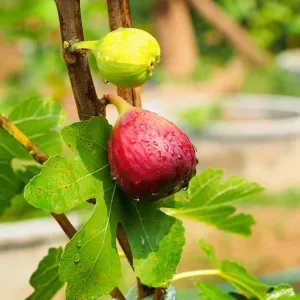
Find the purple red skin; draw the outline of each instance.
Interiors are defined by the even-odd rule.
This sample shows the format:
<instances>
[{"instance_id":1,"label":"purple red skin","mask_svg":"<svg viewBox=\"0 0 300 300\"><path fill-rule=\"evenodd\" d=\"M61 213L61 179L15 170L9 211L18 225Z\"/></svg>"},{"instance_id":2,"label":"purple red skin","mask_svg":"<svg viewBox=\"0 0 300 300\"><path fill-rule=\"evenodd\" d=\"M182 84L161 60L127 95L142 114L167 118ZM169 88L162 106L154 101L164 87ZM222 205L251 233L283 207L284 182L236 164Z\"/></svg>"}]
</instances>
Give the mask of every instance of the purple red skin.
<instances>
[{"instance_id":1,"label":"purple red skin","mask_svg":"<svg viewBox=\"0 0 300 300\"><path fill-rule=\"evenodd\" d=\"M197 162L195 150L187 135L182 132L176 125L152 112L142 109L132 108L121 116L113 128L108 147L109 161L113 177L122 191L137 201L150 201L157 200L172 194L187 186L189 181L196 173L196 168Z\"/></svg>"}]
</instances>

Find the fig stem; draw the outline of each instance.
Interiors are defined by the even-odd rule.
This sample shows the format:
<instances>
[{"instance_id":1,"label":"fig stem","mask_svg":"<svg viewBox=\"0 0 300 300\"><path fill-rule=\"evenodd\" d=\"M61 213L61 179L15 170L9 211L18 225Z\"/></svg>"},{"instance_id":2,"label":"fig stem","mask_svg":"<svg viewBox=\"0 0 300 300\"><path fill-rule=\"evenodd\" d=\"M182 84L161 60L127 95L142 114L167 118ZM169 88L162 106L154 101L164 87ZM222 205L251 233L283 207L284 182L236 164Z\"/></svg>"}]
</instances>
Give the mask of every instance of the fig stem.
<instances>
[{"instance_id":1,"label":"fig stem","mask_svg":"<svg viewBox=\"0 0 300 300\"><path fill-rule=\"evenodd\" d=\"M109 93L111 94L106 94L105 97L108 101L116 107L120 116L129 110L134 109L134 107L127 102L123 98L119 96L115 93Z\"/></svg>"},{"instance_id":2,"label":"fig stem","mask_svg":"<svg viewBox=\"0 0 300 300\"><path fill-rule=\"evenodd\" d=\"M81 52L85 53L87 52L91 52L93 51L95 47L98 42L99 41L79 41L81 42L77 42L71 45L69 49L70 52Z\"/></svg>"},{"instance_id":3,"label":"fig stem","mask_svg":"<svg viewBox=\"0 0 300 300\"><path fill-rule=\"evenodd\" d=\"M221 276L221 271L217 269L210 269L208 270L200 270L192 271L176 274L173 279L172 282L183 279L191 278L195 277L204 276Z\"/></svg>"}]
</instances>

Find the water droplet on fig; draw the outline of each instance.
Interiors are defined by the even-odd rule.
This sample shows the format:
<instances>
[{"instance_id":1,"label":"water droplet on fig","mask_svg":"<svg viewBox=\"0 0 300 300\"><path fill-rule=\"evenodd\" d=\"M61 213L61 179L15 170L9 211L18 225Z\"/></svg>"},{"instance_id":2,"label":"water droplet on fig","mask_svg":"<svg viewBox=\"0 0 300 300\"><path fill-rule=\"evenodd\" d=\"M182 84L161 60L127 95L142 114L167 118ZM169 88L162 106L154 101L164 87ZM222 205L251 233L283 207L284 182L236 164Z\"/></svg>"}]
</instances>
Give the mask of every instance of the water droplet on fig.
<instances>
[{"instance_id":1,"label":"water droplet on fig","mask_svg":"<svg viewBox=\"0 0 300 300\"><path fill-rule=\"evenodd\" d=\"M80 260L80 255L79 254L75 254L74 258L73 259L74 263L78 263Z\"/></svg>"},{"instance_id":2,"label":"water droplet on fig","mask_svg":"<svg viewBox=\"0 0 300 300\"><path fill-rule=\"evenodd\" d=\"M140 200L138 196L134 196L133 199L135 201L139 202Z\"/></svg>"},{"instance_id":3,"label":"water droplet on fig","mask_svg":"<svg viewBox=\"0 0 300 300\"><path fill-rule=\"evenodd\" d=\"M152 193L152 196L154 196L158 195L158 193Z\"/></svg>"},{"instance_id":4,"label":"water droplet on fig","mask_svg":"<svg viewBox=\"0 0 300 300\"><path fill-rule=\"evenodd\" d=\"M141 141L147 144L149 144L151 142L148 140L141 139Z\"/></svg>"},{"instance_id":5,"label":"water droplet on fig","mask_svg":"<svg viewBox=\"0 0 300 300\"><path fill-rule=\"evenodd\" d=\"M140 128L143 132L146 132L147 131L147 127L143 124L142 125L141 123Z\"/></svg>"},{"instance_id":6,"label":"water droplet on fig","mask_svg":"<svg viewBox=\"0 0 300 300\"><path fill-rule=\"evenodd\" d=\"M181 160L183 159L183 156L182 155L178 155L178 159Z\"/></svg>"},{"instance_id":7,"label":"water droplet on fig","mask_svg":"<svg viewBox=\"0 0 300 300\"><path fill-rule=\"evenodd\" d=\"M136 140L135 138L132 138L131 141L132 144L135 144Z\"/></svg>"},{"instance_id":8,"label":"water droplet on fig","mask_svg":"<svg viewBox=\"0 0 300 300\"><path fill-rule=\"evenodd\" d=\"M189 185L187 182L183 188L184 192L185 191L188 189ZM183 183L184 183L184 182L183 181Z\"/></svg>"},{"instance_id":9,"label":"water droplet on fig","mask_svg":"<svg viewBox=\"0 0 300 300\"><path fill-rule=\"evenodd\" d=\"M79 248L83 247L82 246L82 242L83 241L79 240L76 242L76 246Z\"/></svg>"}]
</instances>

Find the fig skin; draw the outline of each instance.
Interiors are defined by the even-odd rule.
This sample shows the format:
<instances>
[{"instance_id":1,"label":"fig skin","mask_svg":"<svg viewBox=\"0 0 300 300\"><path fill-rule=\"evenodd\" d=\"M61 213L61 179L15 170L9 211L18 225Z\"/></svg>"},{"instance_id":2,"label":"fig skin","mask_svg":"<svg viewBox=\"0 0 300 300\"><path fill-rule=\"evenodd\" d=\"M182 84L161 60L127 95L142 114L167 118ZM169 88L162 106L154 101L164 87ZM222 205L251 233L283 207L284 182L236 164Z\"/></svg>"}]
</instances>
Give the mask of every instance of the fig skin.
<instances>
[{"instance_id":1,"label":"fig skin","mask_svg":"<svg viewBox=\"0 0 300 300\"><path fill-rule=\"evenodd\" d=\"M120 115L112 131L108 145L108 155L113 179L115 179L118 185L123 192L137 201L152 201L157 200L172 194L183 188L187 187L190 180L196 173L196 166L198 162L196 158L195 149L189 139L175 124L156 114L147 110L135 108L130 105L118 96L109 94L106 97L111 103L116 105L119 111ZM118 107L118 101L122 102L123 108Z\"/></svg>"},{"instance_id":2,"label":"fig skin","mask_svg":"<svg viewBox=\"0 0 300 300\"><path fill-rule=\"evenodd\" d=\"M157 41L152 35L145 31L134 28L119 28L119 29L112 31L99 40L97 41L84 41L73 44L70 49L71 51L88 52L92 52L96 59L97 65L100 71L103 81L107 83L111 83L123 88L132 88L140 86L148 80L153 73L156 65L160 59L160 47Z\"/></svg>"}]
</instances>

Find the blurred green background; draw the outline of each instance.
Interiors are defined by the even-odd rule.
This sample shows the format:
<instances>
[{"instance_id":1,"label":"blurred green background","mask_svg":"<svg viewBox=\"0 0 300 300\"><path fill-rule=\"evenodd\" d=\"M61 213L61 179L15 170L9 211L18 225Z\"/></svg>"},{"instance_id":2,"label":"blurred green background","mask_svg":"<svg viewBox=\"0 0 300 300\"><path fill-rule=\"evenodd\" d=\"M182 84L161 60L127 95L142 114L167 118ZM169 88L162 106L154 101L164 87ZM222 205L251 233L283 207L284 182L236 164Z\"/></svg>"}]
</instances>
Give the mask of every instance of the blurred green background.
<instances>
[{"instance_id":1,"label":"blurred green background","mask_svg":"<svg viewBox=\"0 0 300 300\"><path fill-rule=\"evenodd\" d=\"M31 96L51 96L59 102L70 90L65 67L61 57L60 42L60 34L58 26L58 19L54 1L36 0L2 0L0 6L0 46L3 51L0 74L1 82L0 88L2 105L5 100L14 101ZM300 46L300 0L281 1L277 0L217 0L216 3L237 22L246 29L257 45L269 51L273 57L278 53L284 50ZM204 81L210 78L215 69L229 63L235 55L235 51L226 39L192 8L185 4L189 13L188 18L193 27L193 38L196 42L197 60L194 70L184 77L184 81ZM294 95L299 95L299 87L285 76L271 60L270 65L260 72L248 68L245 81L240 90L247 92L267 92ZM97 0L82 0L81 5L85 36L89 40L98 39L108 32L106 2ZM158 1L150 0L141 1L137 0L131 0L131 6L132 14L135 26L149 31L155 35L160 29L156 11L160 9ZM175 78L160 66L151 80L155 84L159 85L169 82L183 82L182 78ZM100 80L92 56L91 63L94 75ZM168 38L172 39L172 29L168 29L170 33ZM179 38L177 47L181 47L181 42ZM181 56L187 55L182 51Z\"/></svg>"}]
</instances>

